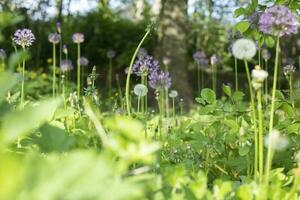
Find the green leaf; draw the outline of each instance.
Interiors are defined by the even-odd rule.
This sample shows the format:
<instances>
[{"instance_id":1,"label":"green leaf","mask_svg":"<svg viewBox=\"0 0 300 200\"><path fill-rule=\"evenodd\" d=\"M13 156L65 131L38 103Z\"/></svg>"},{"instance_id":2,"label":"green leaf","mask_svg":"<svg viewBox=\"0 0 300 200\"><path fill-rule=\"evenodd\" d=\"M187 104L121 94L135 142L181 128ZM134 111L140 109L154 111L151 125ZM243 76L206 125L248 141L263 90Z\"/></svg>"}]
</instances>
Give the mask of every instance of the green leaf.
<instances>
[{"instance_id":1,"label":"green leaf","mask_svg":"<svg viewBox=\"0 0 300 200\"><path fill-rule=\"evenodd\" d=\"M33 142L39 146L41 152L45 153L54 152L52 151L59 152L63 152L68 150L72 147L75 142L75 141L74 137L72 137L66 134L66 132L62 129L56 126L48 124L46 124L40 128L40 135L37 135L32 138Z\"/></svg>"},{"instance_id":2,"label":"green leaf","mask_svg":"<svg viewBox=\"0 0 300 200\"><path fill-rule=\"evenodd\" d=\"M240 101L242 101L244 96L246 95L244 93L239 91L235 91L233 95L233 97L232 97L235 102Z\"/></svg>"},{"instance_id":3,"label":"green leaf","mask_svg":"<svg viewBox=\"0 0 300 200\"><path fill-rule=\"evenodd\" d=\"M247 13L247 10L244 8L239 8L235 10L234 13L235 17L238 17Z\"/></svg>"},{"instance_id":4,"label":"green leaf","mask_svg":"<svg viewBox=\"0 0 300 200\"><path fill-rule=\"evenodd\" d=\"M20 111L17 110L10 113L5 116L2 121L2 127L0 127L0 136L2 136L5 143L9 143L15 140L19 137L32 131L36 129L48 121L50 121L54 114L54 113L61 102L61 99L54 99L42 102L41 102L36 106L27 106L24 110Z\"/></svg>"},{"instance_id":5,"label":"green leaf","mask_svg":"<svg viewBox=\"0 0 300 200\"><path fill-rule=\"evenodd\" d=\"M223 91L227 96L231 97L232 95L232 91L230 86L223 84Z\"/></svg>"},{"instance_id":6,"label":"green leaf","mask_svg":"<svg viewBox=\"0 0 300 200\"><path fill-rule=\"evenodd\" d=\"M7 94L7 93L18 81L18 76L9 72L3 72L1 73L0 74L0 104L1 104Z\"/></svg>"},{"instance_id":7,"label":"green leaf","mask_svg":"<svg viewBox=\"0 0 300 200\"><path fill-rule=\"evenodd\" d=\"M275 46L275 42L274 38L270 36L266 36L265 38L265 42L268 47L273 48Z\"/></svg>"},{"instance_id":8,"label":"green leaf","mask_svg":"<svg viewBox=\"0 0 300 200\"><path fill-rule=\"evenodd\" d=\"M214 104L216 101L216 95L214 91L210 89L206 88L202 90L201 93L201 97L209 104Z\"/></svg>"},{"instance_id":9,"label":"green leaf","mask_svg":"<svg viewBox=\"0 0 300 200\"><path fill-rule=\"evenodd\" d=\"M236 29L242 33L246 32L250 26L250 23L246 21L242 21L240 22L236 25Z\"/></svg>"},{"instance_id":10,"label":"green leaf","mask_svg":"<svg viewBox=\"0 0 300 200\"><path fill-rule=\"evenodd\" d=\"M289 125L287 128L287 132L290 133L294 133L299 134L300 127L300 123L296 123Z\"/></svg>"},{"instance_id":11,"label":"green leaf","mask_svg":"<svg viewBox=\"0 0 300 200\"><path fill-rule=\"evenodd\" d=\"M29 55L28 51L19 51L15 53L14 53L10 56L8 61L8 65L11 70L15 69L15 67L23 62L23 60L28 60L30 57L30 53Z\"/></svg>"}]
</instances>

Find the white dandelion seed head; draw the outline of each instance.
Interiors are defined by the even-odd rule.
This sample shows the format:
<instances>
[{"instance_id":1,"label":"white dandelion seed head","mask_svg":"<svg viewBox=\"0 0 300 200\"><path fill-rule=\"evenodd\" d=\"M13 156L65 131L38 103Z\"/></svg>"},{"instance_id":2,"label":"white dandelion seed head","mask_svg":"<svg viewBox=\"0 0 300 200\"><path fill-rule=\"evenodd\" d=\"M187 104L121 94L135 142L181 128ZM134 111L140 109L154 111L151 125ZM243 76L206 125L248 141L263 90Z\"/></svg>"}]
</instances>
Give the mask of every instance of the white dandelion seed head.
<instances>
[{"instance_id":1,"label":"white dandelion seed head","mask_svg":"<svg viewBox=\"0 0 300 200\"><path fill-rule=\"evenodd\" d=\"M137 84L136 86L135 84L134 90L134 94L141 97L146 96L148 92L148 89L145 85L141 84Z\"/></svg>"},{"instance_id":2,"label":"white dandelion seed head","mask_svg":"<svg viewBox=\"0 0 300 200\"><path fill-rule=\"evenodd\" d=\"M172 98L176 98L178 96L178 92L175 90L171 90L169 94L169 97Z\"/></svg>"},{"instance_id":3,"label":"white dandelion seed head","mask_svg":"<svg viewBox=\"0 0 300 200\"><path fill-rule=\"evenodd\" d=\"M238 39L233 45L232 49L233 55L237 58L241 60L245 60L243 59L249 60L253 58L256 54L256 50L257 51L255 43L251 40L247 39Z\"/></svg>"},{"instance_id":4,"label":"white dandelion seed head","mask_svg":"<svg viewBox=\"0 0 300 200\"><path fill-rule=\"evenodd\" d=\"M262 70L259 66L257 67L256 68L252 70L252 74L251 74L253 79L257 82L263 82L268 76L268 72L264 70Z\"/></svg>"},{"instance_id":5,"label":"white dandelion seed head","mask_svg":"<svg viewBox=\"0 0 300 200\"><path fill-rule=\"evenodd\" d=\"M288 145L288 139L286 137L282 136L278 130L273 130L269 135L265 137L265 146L268 147L270 146L272 150L279 151L284 150Z\"/></svg>"}]
</instances>

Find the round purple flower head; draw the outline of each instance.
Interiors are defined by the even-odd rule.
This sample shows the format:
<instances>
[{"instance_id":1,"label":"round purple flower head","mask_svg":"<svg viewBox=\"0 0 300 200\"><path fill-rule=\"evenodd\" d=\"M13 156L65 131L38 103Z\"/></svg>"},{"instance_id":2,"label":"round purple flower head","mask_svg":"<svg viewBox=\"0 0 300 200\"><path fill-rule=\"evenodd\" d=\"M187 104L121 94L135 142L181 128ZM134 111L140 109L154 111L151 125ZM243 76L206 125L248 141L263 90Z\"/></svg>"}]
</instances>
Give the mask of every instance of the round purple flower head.
<instances>
[{"instance_id":1,"label":"round purple flower head","mask_svg":"<svg viewBox=\"0 0 300 200\"><path fill-rule=\"evenodd\" d=\"M147 56L143 58L138 58L133 66L133 73L134 73L138 76L146 76L154 72L158 71L159 67L159 62L156 60L151 56Z\"/></svg>"},{"instance_id":2,"label":"round purple flower head","mask_svg":"<svg viewBox=\"0 0 300 200\"><path fill-rule=\"evenodd\" d=\"M107 55L107 58L112 59L116 56L116 54L114 50L110 49L107 51L106 57Z\"/></svg>"},{"instance_id":3,"label":"round purple flower head","mask_svg":"<svg viewBox=\"0 0 300 200\"><path fill-rule=\"evenodd\" d=\"M0 60L2 60L6 59L7 55L4 49L0 49Z\"/></svg>"},{"instance_id":4,"label":"round purple flower head","mask_svg":"<svg viewBox=\"0 0 300 200\"><path fill-rule=\"evenodd\" d=\"M60 40L61 39L60 34L56 33L50 33L48 37L49 42L54 44L58 44Z\"/></svg>"},{"instance_id":5,"label":"round purple flower head","mask_svg":"<svg viewBox=\"0 0 300 200\"><path fill-rule=\"evenodd\" d=\"M220 61L217 55L215 54L213 54L210 59L210 61L212 65L216 65L219 64Z\"/></svg>"},{"instance_id":6,"label":"round purple flower head","mask_svg":"<svg viewBox=\"0 0 300 200\"><path fill-rule=\"evenodd\" d=\"M267 50L269 49L263 49L262 52L262 58L266 61L268 61L271 57L271 53Z\"/></svg>"},{"instance_id":7,"label":"round purple flower head","mask_svg":"<svg viewBox=\"0 0 300 200\"><path fill-rule=\"evenodd\" d=\"M289 76L293 74L294 73L296 69L295 69L294 65L286 65L283 69L284 74L285 76Z\"/></svg>"},{"instance_id":8,"label":"round purple flower head","mask_svg":"<svg viewBox=\"0 0 300 200\"><path fill-rule=\"evenodd\" d=\"M81 57L80 60L80 65L83 66L87 66L89 64L89 60L85 57Z\"/></svg>"},{"instance_id":9,"label":"round purple flower head","mask_svg":"<svg viewBox=\"0 0 300 200\"><path fill-rule=\"evenodd\" d=\"M74 33L72 37L73 42L78 44L83 43L85 39L83 34L81 33Z\"/></svg>"},{"instance_id":10,"label":"round purple flower head","mask_svg":"<svg viewBox=\"0 0 300 200\"><path fill-rule=\"evenodd\" d=\"M144 48L140 48L138 53L137 56L139 59L142 59L146 57L147 55L148 57L148 53L146 49Z\"/></svg>"},{"instance_id":11,"label":"round purple flower head","mask_svg":"<svg viewBox=\"0 0 300 200\"><path fill-rule=\"evenodd\" d=\"M61 71L65 72L69 71L73 69L72 61L70 60L62 60L61 63L60 67Z\"/></svg>"},{"instance_id":12,"label":"round purple flower head","mask_svg":"<svg viewBox=\"0 0 300 200\"><path fill-rule=\"evenodd\" d=\"M13 40L14 42L22 47L22 48L29 47L32 45L35 40L35 36L34 35L30 29L19 29L14 33Z\"/></svg>"},{"instance_id":13,"label":"round purple flower head","mask_svg":"<svg viewBox=\"0 0 300 200\"><path fill-rule=\"evenodd\" d=\"M207 58L206 59L206 54L204 52L200 51L196 51L193 55L194 61L199 65L203 66L207 66L209 62Z\"/></svg>"},{"instance_id":14,"label":"round purple flower head","mask_svg":"<svg viewBox=\"0 0 300 200\"><path fill-rule=\"evenodd\" d=\"M171 87L171 80L170 76L168 72L162 72L164 71L159 72L155 71L156 72L151 73L149 77L149 83L150 87L157 90L162 89L167 89Z\"/></svg>"},{"instance_id":15,"label":"round purple flower head","mask_svg":"<svg viewBox=\"0 0 300 200\"><path fill-rule=\"evenodd\" d=\"M57 22L56 24L57 32L60 33L61 33L61 26L62 26L61 22Z\"/></svg>"},{"instance_id":16,"label":"round purple flower head","mask_svg":"<svg viewBox=\"0 0 300 200\"><path fill-rule=\"evenodd\" d=\"M299 24L298 20L295 14L292 13L287 7L280 5L276 5L266 9L264 13L261 16L259 20L259 26L260 30L264 33L282 37L282 36L295 34L298 32Z\"/></svg>"},{"instance_id":17,"label":"round purple flower head","mask_svg":"<svg viewBox=\"0 0 300 200\"><path fill-rule=\"evenodd\" d=\"M68 54L68 50L67 45L63 45L63 53L67 55Z\"/></svg>"}]
</instances>

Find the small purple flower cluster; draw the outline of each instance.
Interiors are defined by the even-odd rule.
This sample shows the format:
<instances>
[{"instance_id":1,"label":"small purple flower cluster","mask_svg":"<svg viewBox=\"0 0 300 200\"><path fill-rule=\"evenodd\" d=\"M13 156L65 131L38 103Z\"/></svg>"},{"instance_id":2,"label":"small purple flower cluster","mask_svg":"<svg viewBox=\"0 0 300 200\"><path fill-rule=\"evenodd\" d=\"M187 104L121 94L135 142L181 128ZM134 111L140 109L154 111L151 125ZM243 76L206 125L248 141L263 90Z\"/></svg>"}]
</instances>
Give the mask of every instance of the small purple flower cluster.
<instances>
[{"instance_id":1,"label":"small purple flower cluster","mask_svg":"<svg viewBox=\"0 0 300 200\"><path fill-rule=\"evenodd\" d=\"M35 40L36 39L34 35L30 29L19 29L14 33L13 40L14 42L22 47L22 48L29 47L32 45Z\"/></svg>"},{"instance_id":2,"label":"small purple flower cluster","mask_svg":"<svg viewBox=\"0 0 300 200\"><path fill-rule=\"evenodd\" d=\"M83 34L81 33L75 33L72 35L72 39L74 43L79 44L84 42L85 38Z\"/></svg>"},{"instance_id":3,"label":"small purple flower cluster","mask_svg":"<svg viewBox=\"0 0 300 200\"><path fill-rule=\"evenodd\" d=\"M193 55L194 61L200 66L207 66L209 63L208 58L207 60L206 54L202 51L196 51Z\"/></svg>"},{"instance_id":4,"label":"small purple flower cluster","mask_svg":"<svg viewBox=\"0 0 300 200\"><path fill-rule=\"evenodd\" d=\"M133 67L133 73L137 75L138 76L147 76L152 73L159 70L160 66L159 67L159 62L152 57L147 55L143 58L138 58L134 64Z\"/></svg>"},{"instance_id":5,"label":"small purple flower cluster","mask_svg":"<svg viewBox=\"0 0 300 200\"><path fill-rule=\"evenodd\" d=\"M110 49L108 50L106 55L108 59L112 59L116 56L116 52L114 50Z\"/></svg>"},{"instance_id":6,"label":"small purple flower cluster","mask_svg":"<svg viewBox=\"0 0 300 200\"><path fill-rule=\"evenodd\" d=\"M280 5L276 5L266 9L262 15L260 17L259 22L259 26L260 30L264 33L282 37L282 36L295 34L298 32L299 24L298 20L295 14L290 11L287 7Z\"/></svg>"},{"instance_id":7,"label":"small purple flower cluster","mask_svg":"<svg viewBox=\"0 0 300 200\"><path fill-rule=\"evenodd\" d=\"M151 73L149 77L149 84L151 88L159 90L160 89L168 89L170 88L172 83L171 78L168 72L159 71L161 72L156 71L152 73Z\"/></svg>"},{"instance_id":8,"label":"small purple flower cluster","mask_svg":"<svg viewBox=\"0 0 300 200\"><path fill-rule=\"evenodd\" d=\"M62 72L64 72L71 71L73 68L72 61L70 60L62 60L61 63L60 68Z\"/></svg>"},{"instance_id":9,"label":"small purple flower cluster","mask_svg":"<svg viewBox=\"0 0 300 200\"><path fill-rule=\"evenodd\" d=\"M85 66L89 65L89 60L85 57L81 57L80 60L80 64L81 66Z\"/></svg>"},{"instance_id":10,"label":"small purple flower cluster","mask_svg":"<svg viewBox=\"0 0 300 200\"><path fill-rule=\"evenodd\" d=\"M50 33L48 37L49 42L54 44L58 44L60 42L61 38L60 34L56 33Z\"/></svg>"}]
</instances>

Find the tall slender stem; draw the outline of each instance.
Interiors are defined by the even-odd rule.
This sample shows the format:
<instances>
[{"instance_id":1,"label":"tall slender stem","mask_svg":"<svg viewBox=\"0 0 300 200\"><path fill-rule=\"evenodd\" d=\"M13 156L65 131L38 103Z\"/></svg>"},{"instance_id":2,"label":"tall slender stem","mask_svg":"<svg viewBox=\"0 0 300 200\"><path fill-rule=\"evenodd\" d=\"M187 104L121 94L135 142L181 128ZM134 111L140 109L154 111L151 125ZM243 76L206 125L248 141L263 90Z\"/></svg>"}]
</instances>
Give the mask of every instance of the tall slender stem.
<instances>
[{"instance_id":1,"label":"tall slender stem","mask_svg":"<svg viewBox=\"0 0 300 200\"><path fill-rule=\"evenodd\" d=\"M274 70L273 85L272 92L271 109L270 114L269 133L269 137L271 137L270 135L272 134L273 128L275 107L276 93L277 82L278 74L279 53L280 49L280 39L278 35L277 39L276 50L276 54ZM269 178L269 174L271 169L271 164L273 155L272 144L270 141L268 145L267 158L265 172L265 180L268 185Z\"/></svg>"},{"instance_id":2,"label":"tall slender stem","mask_svg":"<svg viewBox=\"0 0 300 200\"><path fill-rule=\"evenodd\" d=\"M293 76L291 73L289 76L289 80L290 94L290 100L292 104L293 107L296 107L294 106L293 95Z\"/></svg>"},{"instance_id":3,"label":"tall slender stem","mask_svg":"<svg viewBox=\"0 0 300 200\"><path fill-rule=\"evenodd\" d=\"M256 112L254 100L254 95L251 83L251 78L248 64L247 60L244 60L246 72L247 74L248 86L249 84L250 100L251 100L250 102L252 117L252 121L254 129L254 144L255 148L254 157L254 177L256 181L257 179L258 161L258 134L257 129L256 116Z\"/></svg>"},{"instance_id":4,"label":"tall slender stem","mask_svg":"<svg viewBox=\"0 0 300 200\"><path fill-rule=\"evenodd\" d=\"M201 78L200 80L201 75L200 72L201 74L200 67L201 66L197 65L197 79L198 93L197 95L200 95L201 91Z\"/></svg>"},{"instance_id":5,"label":"tall slender stem","mask_svg":"<svg viewBox=\"0 0 300 200\"><path fill-rule=\"evenodd\" d=\"M57 44L53 43L53 70L52 68L53 72L53 76L52 79L53 77L52 84L52 96L55 97L56 93L56 45Z\"/></svg>"},{"instance_id":6,"label":"tall slender stem","mask_svg":"<svg viewBox=\"0 0 300 200\"><path fill-rule=\"evenodd\" d=\"M132 68L137 55L139 50L141 47L143 43L150 33L151 31L151 29L149 28L142 39L137 47L131 60L130 65L128 71L126 82L126 88L125 95L126 101L127 113L130 117L131 116L131 112L130 95L130 79L132 71Z\"/></svg>"},{"instance_id":7,"label":"tall slender stem","mask_svg":"<svg viewBox=\"0 0 300 200\"><path fill-rule=\"evenodd\" d=\"M81 54L80 56L80 43L78 43L77 48L78 46L77 51L77 91L79 99L80 99L80 94L81 88L80 90L81 84L81 77L80 72L81 74L80 58Z\"/></svg>"},{"instance_id":8,"label":"tall slender stem","mask_svg":"<svg viewBox=\"0 0 300 200\"><path fill-rule=\"evenodd\" d=\"M262 96L261 87L257 92L257 101L258 103L257 108L258 112L259 126L259 160L259 179L261 183L263 179L263 170L264 160L263 145L263 119L262 102Z\"/></svg>"},{"instance_id":9,"label":"tall slender stem","mask_svg":"<svg viewBox=\"0 0 300 200\"><path fill-rule=\"evenodd\" d=\"M24 109L24 105L25 97L24 91L25 77L25 59L23 59L22 66L22 76L21 91L21 109ZM23 51L25 51L25 48L23 48Z\"/></svg>"},{"instance_id":10,"label":"tall slender stem","mask_svg":"<svg viewBox=\"0 0 300 200\"><path fill-rule=\"evenodd\" d=\"M238 78L237 63L237 59L235 56L234 60L235 59L234 63L235 61L235 90L238 91L239 87Z\"/></svg>"},{"instance_id":11,"label":"tall slender stem","mask_svg":"<svg viewBox=\"0 0 300 200\"><path fill-rule=\"evenodd\" d=\"M112 60L110 57L109 62L109 66L108 75L108 79L109 93L109 97L113 96L112 95Z\"/></svg>"}]
</instances>

